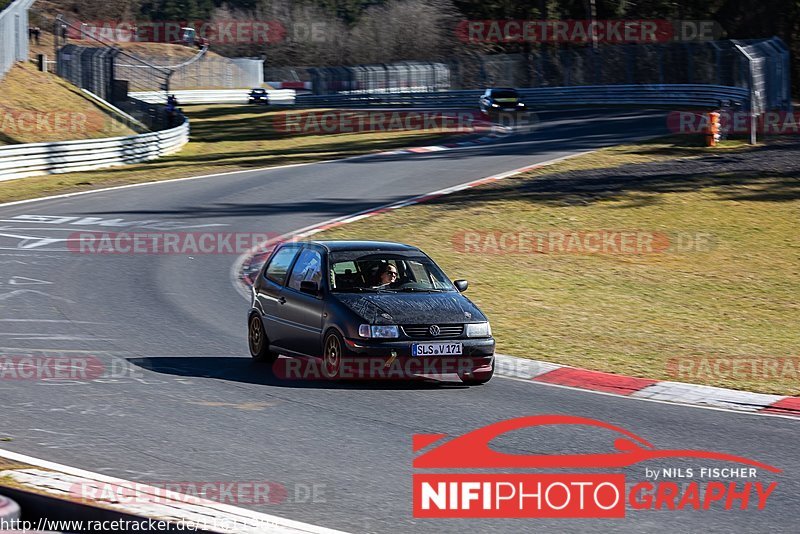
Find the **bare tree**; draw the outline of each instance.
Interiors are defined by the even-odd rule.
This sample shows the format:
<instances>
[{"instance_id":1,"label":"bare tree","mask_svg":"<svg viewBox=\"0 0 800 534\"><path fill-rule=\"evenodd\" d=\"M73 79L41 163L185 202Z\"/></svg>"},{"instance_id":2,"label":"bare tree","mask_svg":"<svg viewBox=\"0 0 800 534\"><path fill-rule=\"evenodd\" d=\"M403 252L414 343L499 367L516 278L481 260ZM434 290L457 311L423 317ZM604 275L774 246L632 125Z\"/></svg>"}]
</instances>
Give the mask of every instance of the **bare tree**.
<instances>
[{"instance_id":1,"label":"bare tree","mask_svg":"<svg viewBox=\"0 0 800 534\"><path fill-rule=\"evenodd\" d=\"M391 0L384 4L371 7L365 11L350 32L348 46L350 63L369 63L408 60L438 60L451 56L458 45L454 30L458 21L458 12L449 0Z\"/></svg>"}]
</instances>

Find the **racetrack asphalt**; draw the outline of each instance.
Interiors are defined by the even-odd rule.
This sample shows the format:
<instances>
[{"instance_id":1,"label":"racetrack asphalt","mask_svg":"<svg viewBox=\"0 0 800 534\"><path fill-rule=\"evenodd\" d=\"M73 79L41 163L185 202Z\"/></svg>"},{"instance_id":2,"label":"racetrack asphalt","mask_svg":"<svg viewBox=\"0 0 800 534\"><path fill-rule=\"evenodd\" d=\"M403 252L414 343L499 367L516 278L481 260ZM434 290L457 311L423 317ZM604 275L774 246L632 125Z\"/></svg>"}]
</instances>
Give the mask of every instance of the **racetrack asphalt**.
<instances>
[{"instance_id":1,"label":"racetrack asphalt","mask_svg":"<svg viewBox=\"0 0 800 534\"><path fill-rule=\"evenodd\" d=\"M240 505L280 516L352 532L576 531L638 532L660 530L721 532L736 531L796 532L795 518L800 516L800 459L795 451L799 422L786 419L626 399L498 377L485 386L468 388L457 383L379 384L280 381L249 359L246 341L247 304L236 291L229 276L236 255L102 255L69 253L61 241L44 241L99 227L76 221L86 216L106 219L106 231L140 230L166 220L182 231L259 232L281 234L325 220L547 160L665 132L664 112L600 111L542 113L542 124L532 133L509 137L500 143L452 151L362 158L154 184L0 207L0 345L5 355L92 355L121 372L118 378L89 381L0 380L3 411L2 448L134 481L269 481L286 486L290 502ZM781 474L759 472L758 480L779 482L765 510L631 510L620 520L422 520L411 517L412 434L417 433L459 434L510 417L549 413L590 417L621 426L663 448L714 450L747 457L781 468ZM560 427L514 432L495 441L495 448L512 453L610 452L613 441L608 431ZM651 461L624 469L629 484L645 480L645 469L730 466L715 461L680 460ZM305 491L316 484L317 502L304 502ZM44 223L23 215L61 216Z\"/></svg>"}]
</instances>

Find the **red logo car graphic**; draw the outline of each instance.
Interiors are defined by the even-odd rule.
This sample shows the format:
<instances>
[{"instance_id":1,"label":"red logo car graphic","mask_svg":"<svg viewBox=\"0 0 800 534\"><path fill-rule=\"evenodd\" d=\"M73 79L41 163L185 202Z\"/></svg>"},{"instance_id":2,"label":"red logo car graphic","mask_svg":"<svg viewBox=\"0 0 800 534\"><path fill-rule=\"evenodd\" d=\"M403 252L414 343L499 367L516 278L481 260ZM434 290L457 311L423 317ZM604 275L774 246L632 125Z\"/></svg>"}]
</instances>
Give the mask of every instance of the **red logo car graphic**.
<instances>
[{"instance_id":1,"label":"red logo car graphic","mask_svg":"<svg viewBox=\"0 0 800 534\"><path fill-rule=\"evenodd\" d=\"M455 468L615 468L628 466L649 460L682 457L734 462L764 469L771 472L780 473L780 468L739 456L714 451L658 449L642 438L620 427L589 418L561 415L536 415L516 418L494 423L467 433L439 445L415 458L412 467L426 469ZM607 453L554 455L550 454L510 454L494 450L488 446L492 440L505 433L515 430L544 425L584 425L606 429L621 434L614 442L614 447L618 452ZM446 437L446 434L414 434L413 439L413 450L417 452Z\"/></svg>"}]
</instances>

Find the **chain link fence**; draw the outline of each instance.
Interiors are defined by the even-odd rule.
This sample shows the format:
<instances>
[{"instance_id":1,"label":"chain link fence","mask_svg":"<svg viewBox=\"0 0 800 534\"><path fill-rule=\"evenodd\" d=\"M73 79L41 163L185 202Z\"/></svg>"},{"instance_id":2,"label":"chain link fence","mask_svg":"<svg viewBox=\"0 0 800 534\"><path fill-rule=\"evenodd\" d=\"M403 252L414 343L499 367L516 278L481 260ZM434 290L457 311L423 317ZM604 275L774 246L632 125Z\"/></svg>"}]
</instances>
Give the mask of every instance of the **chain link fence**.
<instances>
[{"instance_id":1,"label":"chain link fence","mask_svg":"<svg viewBox=\"0 0 800 534\"><path fill-rule=\"evenodd\" d=\"M454 61L448 65L453 75L454 84L463 89L491 86L536 87L630 84L715 84L750 88L758 93L760 109L787 109L790 103L790 69L788 49L778 37L747 41L718 41L682 43L609 45L578 47L543 46L527 55L515 54L482 56L477 64L478 68L471 67L473 62Z\"/></svg>"},{"instance_id":2,"label":"chain link fence","mask_svg":"<svg viewBox=\"0 0 800 534\"><path fill-rule=\"evenodd\" d=\"M116 46L114 42L106 40L83 31L81 23L59 15L53 21L54 44L56 57L56 73L76 85L92 92L105 100L116 102L125 100L128 91L162 90L168 91L172 70L155 65ZM80 44L76 44L72 41L77 39Z\"/></svg>"},{"instance_id":3,"label":"chain link fence","mask_svg":"<svg viewBox=\"0 0 800 534\"><path fill-rule=\"evenodd\" d=\"M11 69L15 62L28 60L29 50L29 27L28 10L34 0L17 0L0 10L0 79Z\"/></svg>"},{"instance_id":4,"label":"chain link fence","mask_svg":"<svg viewBox=\"0 0 800 534\"><path fill-rule=\"evenodd\" d=\"M114 60L117 51L108 48L76 46L70 43L57 50L56 61L56 74L77 86L87 90L107 101L113 100Z\"/></svg>"},{"instance_id":5,"label":"chain link fence","mask_svg":"<svg viewBox=\"0 0 800 534\"><path fill-rule=\"evenodd\" d=\"M113 41L105 39L97 32L85 31L86 24L59 15L54 22L54 32L58 74L78 85L94 92L105 99L117 98L117 92L134 91L167 91L174 89L249 88L261 86L264 80L263 59L230 58L208 54L208 46L199 49L193 56L183 60L165 55L147 53L145 57L127 52ZM98 79L107 79L115 85L115 90L93 82ZM77 69L76 57L80 58L84 69L91 72L81 74ZM110 56L110 64L103 60ZM66 52L60 51L67 46Z\"/></svg>"},{"instance_id":6,"label":"chain link fence","mask_svg":"<svg viewBox=\"0 0 800 534\"><path fill-rule=\"evenodd\" d=\"M263 60L259 59L241 58L210 57L206 55L197 61L172 67L173 73L170 79L170 89L211 89L234 88L247 88L260 87L264 82Z\"/></svg>"},{"instance_id":7,"label":"chain link fence","mask_svg":"<svg viewBox=\"0 0 800 534\"><path fill-rule=\"evenodd\" d=\"M528 53L487 55L452 60L445 63L411 62L361 66L270 69L268 77L278 79L293 78L312 81L314 94L404 92L427 92L454 89L473 89L505 86L522 88L602 85L709 84L748 88L753 92L756 113L767 109L790 109L790 67L788 50L781 40L775 38L747 41L716 41L679 43L582 46L564 46L544 45Z\"/></svg>"},{"instance_id":8,"label":"chain link fence","mask_svg":"<svg viewBox=\"0 0 800 534\"><path fill-rule=\"evenodd\" d=\"M791 110L790 57L789 50L781 40L777 38L765 40L731 41L743 59L743 68L747 73L748 88L751 93L751 108L754 113L762 113L768 110Z\"/></svg>"},{"instance_id":9,"label":"chain link fence","mask_svg":"<svg viewBox=\"0 0 800 534\"><path fill-rule=\"evenodd\" d=\"M394 92L429 92L451 89L450 70L445 63L417 62L400 62L398 63L354 66L350 67L314 67L307 70L315 94Z\"/></svg>"},{"instance_id":10,"label":"chain link fence","mask_svg":"<svg viewBox=\"0 0 800 534\"><path fill-rule=\"evenodd\" d=\"M268 81L301 82L311 81L311 78L308 67L264 67L264 79Z\"/></svg>"}]
</instances>

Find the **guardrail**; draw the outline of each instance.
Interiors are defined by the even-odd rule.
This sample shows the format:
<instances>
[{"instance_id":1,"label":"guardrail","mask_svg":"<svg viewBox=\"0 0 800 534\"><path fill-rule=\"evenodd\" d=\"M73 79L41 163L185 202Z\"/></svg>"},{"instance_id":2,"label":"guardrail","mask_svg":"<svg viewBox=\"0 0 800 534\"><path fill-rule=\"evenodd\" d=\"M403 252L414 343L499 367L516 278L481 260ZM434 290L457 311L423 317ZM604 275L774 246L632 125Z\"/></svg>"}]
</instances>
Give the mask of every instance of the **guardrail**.
<instances>
[{"instance_id":1,"label":"guardrail","mask_svg":"<svg viewBox=\"0 0 800 534\"><path fill-rule=\"evenodd\" d=\"M746 88L712 85L663 84L659 85L620 85L555 87L519 89L520 96L529 108L592 106L621 106L717 108L737 103L747 110L749 103L749 93ZM298 95L295 100L299 107L335 107L388 106L433 107L476 107L483 90L460 90L423 93L400 92L396 93L345 94L327 95Z\"/></svg>"},{"instance_id":2,"label":"guardrail","mask_svg":"<svg viewBox=\"0 0 800 534\"><path fill-rule=\"evenodd\" d=\"M0 181L10 180L38 175L94 170L105 167L142 162L177 152L189 141L189 122L186 118L181 125L172 129L131 136L85 140L15 145L0 147Z\"/></svg>"},{"instance_id":3,"label":"guardrail","mask_svg":"<svg viewBox=\"0 0 800 534\"><path fill-rule=\"evenodd\" d=\"M231 103L248 104L250 89L234 89L232 90L183 90L171 91L170 94L174 94L180 104L200 104ZM267 90L270 104L283 105L291 105L295 103L296 94L294 90L287 89L283 90ZM162 91L153 91L151 92L131 92L128 96L150 103L166 103L166 94Z\"/></svg>"},{"instance_id":4,"label":"guardrail","mask_svg":"<svg viewBox=\"0 0 800 534\"><path fill-rule=\"evenodd\" d=\"M718 108L728 105L739 104L744 110L749 108L749 93L746 88L715 85L662 84L658 85L619 85L555 87L518 89L520 95L529 108L592 106L624 106L706 108ZM482 90L460 90L433 92L353 92L329 95L297 95L294 90L268 90L270 104L295 105L302 107L345 107L400 106L427 108L476 108ZM173 92L181 104L247 103L249 90L190 90ZM166 97L164 92L133 92L130 96L151 103L164 103Z\"/></svg>"}]
</instances>

